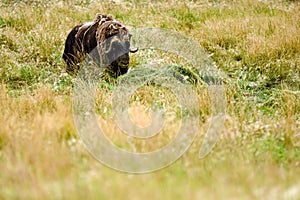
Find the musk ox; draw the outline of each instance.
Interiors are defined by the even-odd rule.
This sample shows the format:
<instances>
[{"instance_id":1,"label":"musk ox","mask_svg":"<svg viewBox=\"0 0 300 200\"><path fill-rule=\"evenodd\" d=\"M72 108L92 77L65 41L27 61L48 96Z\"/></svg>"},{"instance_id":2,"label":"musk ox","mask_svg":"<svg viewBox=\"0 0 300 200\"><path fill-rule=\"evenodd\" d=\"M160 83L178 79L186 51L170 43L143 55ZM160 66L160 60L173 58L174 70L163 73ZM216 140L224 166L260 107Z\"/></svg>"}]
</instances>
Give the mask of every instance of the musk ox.
<instances>
[{"instance_id":1,"label":"musk ox","mask_svg":"<svg viewBox=\"0 0 300 200\"><path fill-rule=\"evenodd\" d=\"M66 64L66 71L70 74L75 74L78 72L80 63L86 58L87 54L92 53L97 66L101 67L102 66L106 67L105 71L109 72L109 75L115 78L126 73L128 71L129 61L129 52L133 53L137 52L138 48L131 48L130 45L131 35L126 27L120 22L115 20L110 16L99 14L97 14L93 22L88 22L75 26L68 35L65 44L64 52L62 56Z\"/></svg>"}]
</instances>

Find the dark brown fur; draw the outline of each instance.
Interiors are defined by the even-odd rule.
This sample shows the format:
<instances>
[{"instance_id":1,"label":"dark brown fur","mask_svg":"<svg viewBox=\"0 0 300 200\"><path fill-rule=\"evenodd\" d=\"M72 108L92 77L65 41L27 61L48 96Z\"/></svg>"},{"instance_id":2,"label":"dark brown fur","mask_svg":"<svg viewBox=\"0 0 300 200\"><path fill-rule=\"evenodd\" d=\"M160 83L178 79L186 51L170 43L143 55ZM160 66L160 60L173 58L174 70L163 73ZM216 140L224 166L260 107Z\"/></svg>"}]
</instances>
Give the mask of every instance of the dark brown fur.
<instances>
[{"instance_id":1,"label":"dark brown fur","mask_svg":"<svg viewBox=\"0 0 300 200\"><path fill-rule=\"evenodd\" d=\"M127 72L129 64L129 52L135 53L138 50L130 50L130 39L131 35L129 34L128 30L122 23L115 20L110 16L103 15L101 14L97 14L93 22L84 23L76 26L72 29L67 38L63 55L63 58L66 64L66 71L70 74L76 74L79 69L80 63L85 59L87 54L96 51L96 62L100 67L104 66L111 76L115 78Z\"/></svg>"}]
</instances>

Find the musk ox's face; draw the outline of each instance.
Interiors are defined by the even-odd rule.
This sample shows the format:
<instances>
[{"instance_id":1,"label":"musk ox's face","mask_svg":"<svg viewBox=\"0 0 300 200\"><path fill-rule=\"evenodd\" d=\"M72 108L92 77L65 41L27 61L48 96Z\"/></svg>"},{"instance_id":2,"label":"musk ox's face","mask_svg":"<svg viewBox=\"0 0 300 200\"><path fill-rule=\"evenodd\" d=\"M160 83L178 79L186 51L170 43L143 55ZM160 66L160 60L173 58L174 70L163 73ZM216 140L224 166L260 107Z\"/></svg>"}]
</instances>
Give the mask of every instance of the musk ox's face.
<instances>
[{"instance_id":1,"label":"musk ox's face","mask_svg":"<svg viewBox=\"0 0 300 200\"><path fill-rule=\"evenodd\" d=\"M119 66L122 68L124 68L128 67L129 63L129 53L134 53L138 50L136 49L132 49L130 48L131 42L130 44L131 35L126 32L127 33L122 34L124 33L117 34L108 39L105 45L105 52L108 56L109 58L114 59L113 62L114 62Z\"/></svg>"},{"instance_id":2,"label":"musk ox's face","mask_svg":"<svg viewBox=\"0 0 300 200\"><path fill-rule=\"evenodd\" d=\"M129 64L129 53L133 53L137 52L138 48L131 48L131 34L129 34L128 30L121 24L116 22L109 25L109 27L108 25L106 30L102 30L102 34L104 33L105 36L101 35L104 37L99 41L103 40L98 46L98 50L99 52L105 60L105 64L110 64L110 66L111 70L109 69L111 71L115 73L110 75L116 77L123 74L127 72Z\"/></svg>"}]
</instances>

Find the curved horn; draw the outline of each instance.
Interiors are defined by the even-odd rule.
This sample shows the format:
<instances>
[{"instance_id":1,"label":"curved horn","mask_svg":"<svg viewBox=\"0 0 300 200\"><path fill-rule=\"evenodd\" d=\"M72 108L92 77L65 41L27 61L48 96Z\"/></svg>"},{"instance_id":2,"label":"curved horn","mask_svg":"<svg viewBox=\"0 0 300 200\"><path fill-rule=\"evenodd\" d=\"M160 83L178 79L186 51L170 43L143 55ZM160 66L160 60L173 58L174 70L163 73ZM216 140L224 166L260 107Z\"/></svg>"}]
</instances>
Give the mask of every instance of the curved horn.
<instances>
[{"instance_id":1,"label":"curved horn","mask_svg":"<svg viewBox=\"0 0 300 200\"><path fill-rule=\"evenodd\" d=\"M116 30L119 29L115 26L116 25L112 23L112 24L109 25L109 28L112 28Z\"/></svg>"},{"instance_id":2,"label":"curved horn","mask_svg":"<svg viewBox=\"0 0 300 200\"><path fill-rule=\"evenodd\" d=\"M138 48L130 48L129 51L131 53L136 53L138 50Z\"/></svg>"}]
</instances>

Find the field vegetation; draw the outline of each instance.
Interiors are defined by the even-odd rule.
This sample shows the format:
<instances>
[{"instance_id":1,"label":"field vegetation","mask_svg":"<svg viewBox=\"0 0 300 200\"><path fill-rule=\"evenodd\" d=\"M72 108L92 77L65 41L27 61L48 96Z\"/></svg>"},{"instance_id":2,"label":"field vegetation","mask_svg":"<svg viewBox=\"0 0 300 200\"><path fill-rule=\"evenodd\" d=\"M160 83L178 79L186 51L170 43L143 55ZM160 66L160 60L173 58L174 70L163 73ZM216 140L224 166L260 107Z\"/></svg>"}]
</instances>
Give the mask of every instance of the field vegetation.
<instances>
[{"instance_id":1,"label":"field vegetation","mask_svg":"<svg viewBox=\"0 0 300 200\"><path fill-rule=\"evenodd\" d=\"M99 1L77 0L71 1L51 0L0 0L0 173L0 199L173 199L299 199L300 193L300 18L300 5L299 1L277 0L223 0L179 1L167 0L137 1L133 0ZM130 27L153 27L175 30L195 40L202 46L219 69L227 75L224 81L226 92L226 118L222 135L212 153L204 159L198 160L199 149L211 120L210 100L206 85L199 82L195 87L198 94L200 116L199 125L200 132L186 154L172 165L154 173L135 175L118 172L99 163L87 152L77 134L72 114L72 90L74 78L64 72L65 65L61 58L67 33L76 25L82 22L93 20L96 13L110 14ZM137 91L131 99L131 119L142 127L152 122L148 115L149 106L154 103L167 109L167 123L161 134L150 141L130 140L118 129L112 118L111 93L115 86L115 81L101 82L97 94L96 108L99 121L108 137L117 145L131 151L144 152L151 151L171 141L180 125L180 117L175 96L168 90L152 86L144 87ZM158 51L144 50L132 56L130 65L136 68L145 63L153 62L174 65L185 65L185 61L181 58Z\"/></svg>"}]
</instances>

